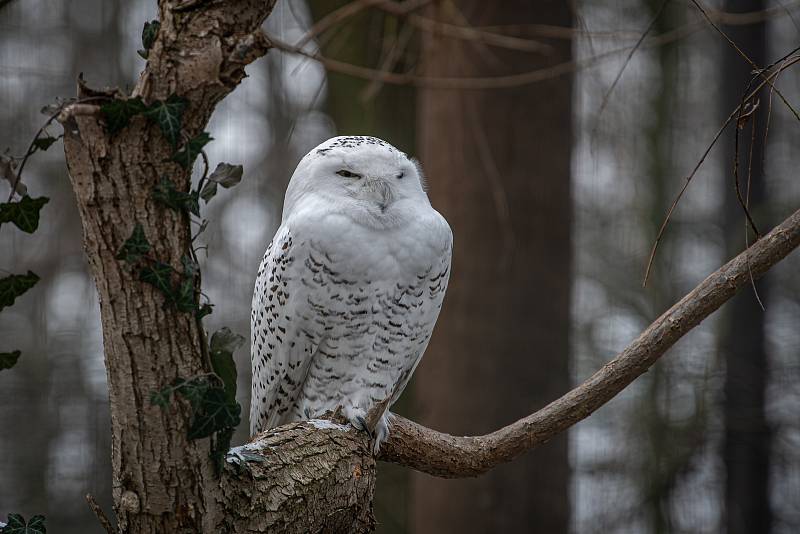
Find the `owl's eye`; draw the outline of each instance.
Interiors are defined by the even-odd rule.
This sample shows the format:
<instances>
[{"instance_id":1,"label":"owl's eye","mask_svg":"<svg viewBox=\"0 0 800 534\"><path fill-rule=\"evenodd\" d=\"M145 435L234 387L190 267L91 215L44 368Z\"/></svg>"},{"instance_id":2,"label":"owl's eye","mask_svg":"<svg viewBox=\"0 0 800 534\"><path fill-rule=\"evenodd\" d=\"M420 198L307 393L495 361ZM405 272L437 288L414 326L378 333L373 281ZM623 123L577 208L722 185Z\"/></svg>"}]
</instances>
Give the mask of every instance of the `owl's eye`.
<instances>
[{"instance_id":1,"label":"owl's eye","mask_svg":"<svg viewBox=\"0 0 800 534\"><path fill-rule=\"evenodd\" d=\"M348 178L361 178L361 175L360 175L343 169L336 172L337 175Z\"/></svg>"},{"instance_id":2,"label":"owl's eye","mask_svg":"<svg viewBox=\"0 0 800 534\"><path fill-rule=\"evenodd\" d=\"M398 179L402 179L404 176L405 174L402 170L400 173L396 175L397 180Z\"/></svg>"}]
</instances>

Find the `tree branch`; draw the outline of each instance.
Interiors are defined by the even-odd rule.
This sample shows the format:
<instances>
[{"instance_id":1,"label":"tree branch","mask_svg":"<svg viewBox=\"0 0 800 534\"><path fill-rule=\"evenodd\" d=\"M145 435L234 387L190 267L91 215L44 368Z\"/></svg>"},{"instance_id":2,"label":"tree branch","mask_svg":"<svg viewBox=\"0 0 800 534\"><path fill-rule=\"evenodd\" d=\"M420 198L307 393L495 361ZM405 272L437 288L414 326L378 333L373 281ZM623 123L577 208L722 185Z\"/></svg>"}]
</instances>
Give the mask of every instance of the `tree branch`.
<instances>
[{"instance_id":1,"label":"tree branch","mask_svg":"<svg viewBox=\"0 0 800 534\"><path fill-rule=\"evenodd\" d=\"M742 287L750 283L750 273L757 279L800 245L800 209L769 233L708 277L654 322L621 352L582 384L542 409L499 430L483 436L457 437L435 431L398 416L393 421L390 437L383 446L379 459L404 465L437 476L449 478L477 476L500 464L508 462L589 416L652 366L669 348L728 300Z\"/></svg>"}]
</instances>

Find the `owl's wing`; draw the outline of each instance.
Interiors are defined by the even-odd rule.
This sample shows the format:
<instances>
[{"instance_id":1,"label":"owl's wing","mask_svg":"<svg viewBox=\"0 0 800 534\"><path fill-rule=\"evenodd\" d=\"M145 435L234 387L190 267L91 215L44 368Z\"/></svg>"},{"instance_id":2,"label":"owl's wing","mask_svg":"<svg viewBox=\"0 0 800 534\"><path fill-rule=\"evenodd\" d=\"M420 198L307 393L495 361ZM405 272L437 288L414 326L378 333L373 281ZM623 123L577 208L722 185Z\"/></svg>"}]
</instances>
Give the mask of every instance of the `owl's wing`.
<instances>
[{"instance_id":1,"label":"owl's wing","mask_svg":"<svg viewBox=\"0 0 800 534\"><path fill-rule=\"evenodd\" d=\"M408 367L402 371L392 391L388 405L392 405L399 399L426 350L432 335L436 321L441 310L450 275L452 244L452 237L447 247L443 252L439 263L432 266L430 270L424 277L420 277L420 291L417 298L411 301L411 309L406 312L405 323L411 337L419 340L416 344L416 356Z\"/></svg>"},{"instance_id":2,"label":"owl's wing","mask_svg":"<svg viewBox=\"0 0 800 534\"><path fill-rule=\"evenodd\" d=\"M251 346L252 388L250 419L251 435L289 421L301 418L295 403L301 390L312 359L320 342L303 309L307 299L307 288L301 283L300 274L302 266L299 253L301 246L295 240L289 227L285 225L279 229L265 254L257 275L251 311Z\"/></svg>"}]
</instances>

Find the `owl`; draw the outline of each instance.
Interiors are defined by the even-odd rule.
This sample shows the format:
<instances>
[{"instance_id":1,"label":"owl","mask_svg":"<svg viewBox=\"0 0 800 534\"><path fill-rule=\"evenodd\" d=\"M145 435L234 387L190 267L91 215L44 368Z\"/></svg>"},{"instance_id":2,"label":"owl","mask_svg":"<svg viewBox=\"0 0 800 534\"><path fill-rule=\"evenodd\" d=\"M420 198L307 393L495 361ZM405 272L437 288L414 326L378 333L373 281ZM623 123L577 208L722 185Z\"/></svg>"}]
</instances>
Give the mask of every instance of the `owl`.
<instances>
[{"instance_id":1,"label":"owl","mask_svg":"<svg viewBox=\"0 0 800 534\"><path fill-rule=\"evenodd\" d=\"M390 144L375 137L348 136L331 138L310 151L299 163L287 187L281 224L266 251L257 273L251 311L251 353L252 379L250 423L251 435L289 422L315 418L337 409L355 427L370 433L376 454L389 433L390 414L388 408L399 398L426 349L441 308L450 273L452 234L447 222L430 204L418 164Z\"/></svg>"}]
</instances>

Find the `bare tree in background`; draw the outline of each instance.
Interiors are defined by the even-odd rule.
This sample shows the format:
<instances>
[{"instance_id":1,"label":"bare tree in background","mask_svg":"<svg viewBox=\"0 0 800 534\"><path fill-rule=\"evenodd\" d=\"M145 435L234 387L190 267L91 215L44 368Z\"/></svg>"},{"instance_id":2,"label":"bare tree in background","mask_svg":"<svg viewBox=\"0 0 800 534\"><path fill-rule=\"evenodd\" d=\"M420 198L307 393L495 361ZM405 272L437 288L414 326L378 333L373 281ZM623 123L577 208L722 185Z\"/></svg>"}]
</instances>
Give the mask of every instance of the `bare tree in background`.
<instances>
[{"instance_id":1,"label":"bare tree in background","mask_svg":"<svg viewBox=\"0 0 800 534\"><path fill-rule=\"evenodd\" d=\"M770 296L767 277L733 300L725 315L721 346L725 364L724 405L725 438L723 455L726 475L725 521L728 534L742 534L756 532L767 534L771 531L772 518L769 494L769 481L771 441L765 403L768 374L768 358L765 333L766 313L760 306L767 305ZM741 194L759 221L766 221L766 192L764 170L765 130L767 123L770 92L768 87L758 95L759 112L740 123L738 149L731 138L726 141L724 163L726 187L732 189L736 172ZM744 90L754 75L754 68L732 47L723 42L722 73L722 110L726 115L742 101ZM748 226L736 194L726 194L725 221L726 248L729 254L735 254L756 238ZM767 65L766 22L744 26L724 28L728 35L755 64L763 67ZM736 13L762 11L766 6L764 0L727 0L726 10ZM749 105L757 104L755 99Z\"/></svg>"},{"instance_id":2,"label":"bare tree in background","mask_svg":"<svg viewBox=\"0 0 800 534\"><path fill-rule=\"evenodd\" d=\"M455 434L482 433L507 423L555 398L569 386L570 287L572 256L571 225L572 76L566 75L533 85L477 91L424 89L419 93L418 122L420 157L429 179L431 201L449 221L455 236L453 272L444 309L431 344L415 378L415 394L422 422ZM446 481L420 475L414 476L412 520L415 532L566 532L569 522L567 439L563 435L529 455L476 480ZM423 51L425 75L441 77L484 77L546 67L571 60L571 40L549 40L547 53L491 48L482 43L432 33L425 36ZM568 2L498 2L462 1L438 5L431 18L479 27L536 24L572 27L572 13ZM521 326L509 331L509 324Z\"/></svg>"}]
</instances>

